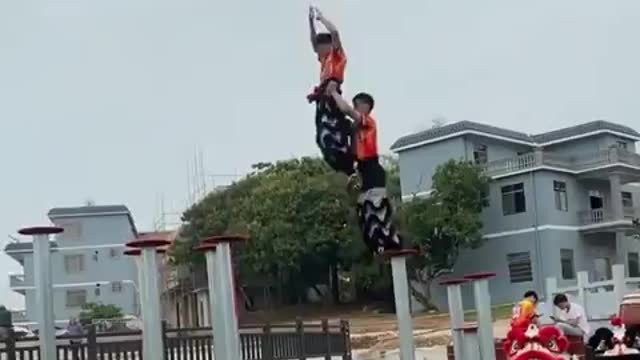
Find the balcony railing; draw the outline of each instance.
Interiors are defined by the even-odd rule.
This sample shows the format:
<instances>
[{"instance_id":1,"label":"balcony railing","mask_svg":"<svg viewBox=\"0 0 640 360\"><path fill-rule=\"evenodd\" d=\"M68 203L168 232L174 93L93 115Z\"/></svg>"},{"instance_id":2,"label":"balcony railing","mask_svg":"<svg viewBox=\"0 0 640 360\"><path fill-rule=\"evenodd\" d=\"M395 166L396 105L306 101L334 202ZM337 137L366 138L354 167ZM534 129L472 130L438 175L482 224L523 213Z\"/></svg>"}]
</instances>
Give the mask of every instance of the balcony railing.
<instances>
[{"instance_id":1,"label":"balcony railing","mask_svg":"<svg viewBox=\"0 0 640 360\"><path fill-rule=\"evenodd\" d=\"M585 171L603 166L615 164L621 164L640 167L640 154L632 152L619 148L613 148L592 153L570 156L558 154L552 152L536 151L511 158L489 162L485 166L487 176L498 176L542 166L560 168L575 171Z\"/></svg>"},{"instance_id":2,"label":"balcony railing","mask_svg":"<svg viewBox=\"0 0 640 360\"><path fill-rule=\"evenodd\" d=\"M10 282L10 287L12 288L21 287L25 286L25 278L23 274L10 274L9 278Z\"/></svg>"},{"instance_id":3,"label":"balcony railing","mask_svg":"<svg viewBox=\"0 0 640 360\"><path fill-rule=\"evenodd\" d=\"M604 224L609 222L616 221L615 217L612 211L608 209L594 209L590 210L580 211L578 214L580 221L580 225L587 225ZM624 218L619 220L628 221L630 225L632 220L640 217L640 208L624 208L623 213Z\"/></svg>"}]
</instances>

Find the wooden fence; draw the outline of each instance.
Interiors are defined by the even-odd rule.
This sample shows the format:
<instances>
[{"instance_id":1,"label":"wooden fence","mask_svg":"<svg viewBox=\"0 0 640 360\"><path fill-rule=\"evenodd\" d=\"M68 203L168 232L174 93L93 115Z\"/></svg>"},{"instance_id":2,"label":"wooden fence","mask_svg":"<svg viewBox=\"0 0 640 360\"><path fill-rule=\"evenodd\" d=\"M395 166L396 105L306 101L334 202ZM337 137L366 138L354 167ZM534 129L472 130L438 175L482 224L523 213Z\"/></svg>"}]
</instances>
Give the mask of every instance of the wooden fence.
<instances>
[{"instance_id":1,"label":"wooden fence","mask_svg":"<svg viewBox=\"0 0 640 360\"><path fill-rule=\"evenodd\" d=\"M306 322L298 321L294 324L271 324L248 326L242 326L240 330L242 360L289 360L322 359L329 360L336 357L346 360L351 360L350 333L348 321L332 322L324 319L320 322ZM56 339L57 344L58 360L142 360L142 331L131 331L112 333L96 333L95 328L90 328L85 336L61 336ZM164 343L164 360L213 360L213 341L211 328L173 329L165 327L163 331ZM11 331L9 338L0 343L0 360L39 360L38 338L34 337L15 339Z\"/></svg>"}]
</instances>

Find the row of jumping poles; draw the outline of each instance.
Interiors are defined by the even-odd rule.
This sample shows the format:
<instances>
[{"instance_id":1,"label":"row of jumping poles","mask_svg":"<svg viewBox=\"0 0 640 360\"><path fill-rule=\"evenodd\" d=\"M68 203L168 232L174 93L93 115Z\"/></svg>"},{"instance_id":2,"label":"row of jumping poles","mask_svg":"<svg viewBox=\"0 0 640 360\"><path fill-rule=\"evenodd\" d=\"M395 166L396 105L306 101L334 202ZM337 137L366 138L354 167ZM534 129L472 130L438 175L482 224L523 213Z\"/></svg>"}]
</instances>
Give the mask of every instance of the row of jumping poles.
<instances>
[{"instance_id":1,"label":"row of jumping poles","mask_svg":"<svg viewBox=\"0 0 640 360\"><path fill-rule=\"evenodd\" d=\"M496 354L489 287L489 279L494 277L495 273L484 272L465 275L460 278L452 278L439 283L446 286L453 342L454 358L458 360L496 360ZM465 324L462 296L462 287L466 284L472 284L475 303L477 324Z\"/></svg>"},{"instance_id":2,"label":"row of jumping poles","mask_svg":"<svg viewBox=\"0 0 640 360\"><path fill-rule=\"evenodd\" d=\"M208 281L210 312L215 323L212 327L214 346L214 355L216 359L241 360L237 313L236 309L234 276L231 258L231 243L243 241L247 238L240 236L216 236L203 239L196 249L205 252ZM171 243L165 239L139 238L126 244L129 249L124 254L135 257L138 271L139 296L143 325L143 359L156 359L165 354L162 333L158 268L158 254ZM33 237L34 259L34 279L37 303L39 307L38 318L40 354L40 360L56 360L57 356L55 340L53 302L50 236L63 232L63 228L48 226L22 228L18 233ZM495 360L488 280L494 274L477 274L467 276L465 280L452 280L447 283L456 359L472 360L474 355L462 353L462 344L467 337L462 336L464 321L460 285L467 281L473 281L478 317L481 360ZM410 294L406 268L406 258L418 254L415 249L404 249L384 252L384 256L390 259L399 332L400 356L402 360L415 360L415 351L413 336L413 327L410 309Z\"/></svg>"},{"instance_id":3,"label":"row of jumping poles","mask_svg":"<svg viewBox=\"0 0 640 360\"><path fill-rule=\"evenodd\" d=\"M235 287L231 259L231 243L246 240L243 236L217 236L204 239L196 249L205 252L209 288L210 310L215 323L213 327L214 355L216 359L241 360L235 297ZM143 359L157 359L164 357L160 303L160 295L158 269L158 254L164 252L163 248L170 244L166 239L140 238L126 244L130 249L124 253L135 257L138 270L138 288L143 324ZM64 232L62 228L50 226L22 228L18 233L33 237L34 261L34 279L36 296L38 307L38 319L40 360L57 360L55 334L51 260L50 255L51 249L50 236Z\"/></svg>"}]
</instances>

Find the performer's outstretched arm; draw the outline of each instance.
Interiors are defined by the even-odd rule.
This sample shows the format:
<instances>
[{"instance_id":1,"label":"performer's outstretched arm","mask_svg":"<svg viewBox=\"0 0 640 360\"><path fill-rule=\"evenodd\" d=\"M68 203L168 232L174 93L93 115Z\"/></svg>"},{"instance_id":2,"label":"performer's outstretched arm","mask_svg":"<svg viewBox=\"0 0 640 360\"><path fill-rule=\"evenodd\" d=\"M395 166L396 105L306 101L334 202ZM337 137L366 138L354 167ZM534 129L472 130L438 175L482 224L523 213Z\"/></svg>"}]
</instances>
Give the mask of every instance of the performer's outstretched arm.
<instances>
[{"instance_id":1,"label":"performer's outstretched arm","mask_svg":"<svg viewBox=\"0 0 640 360\"><path fill-rule=\"evenodd\" d=\"M346 101L344 99L338 92L334 90L331 94L335 101L338 107L344 114L353 119L355 125L359 127L362 122L362 115L356 110Z\"/></svg>"},{"instance_id":2,"label":"performer's outstretched arm","mask_svg":"<svg viewBox=\"0 0 640 360\"><path fill-rule=\"evenodd\" d=\"M309 7L309 12L308 16L309 18L310 38L311 44L315 52L316 50L316 39L317 33L315 25L315 8L312 6Z\"/></svg>"},{"instance_id":3,"label":"performer's outstretched arm","mask_svg":"<svg viewBox=\"0 0 640 360\"><path fill-rule=\"evenodd\" d=\"M338 49L342 49L342 45L337 27L321 13L319 9L316 8L315 11L317 19L327 30L331 35L332 40L334 48Z\"/></svg>"}]
</instances>

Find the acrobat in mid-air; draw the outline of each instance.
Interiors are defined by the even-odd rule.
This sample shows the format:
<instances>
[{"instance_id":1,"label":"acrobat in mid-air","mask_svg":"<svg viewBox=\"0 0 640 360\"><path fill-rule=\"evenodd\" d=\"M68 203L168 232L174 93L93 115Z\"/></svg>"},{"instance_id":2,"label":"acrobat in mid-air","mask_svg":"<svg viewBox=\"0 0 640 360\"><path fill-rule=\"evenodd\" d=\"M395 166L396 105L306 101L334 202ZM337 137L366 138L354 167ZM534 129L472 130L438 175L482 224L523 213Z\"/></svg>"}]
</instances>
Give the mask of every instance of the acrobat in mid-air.
<instances>
[{"instance_id":1,"label":"acrobat in mid-air","mask_svg":"<svg viewBox=\"0 0 640 360\"><path fill-rule=\"evenodd\" d=\"M354 97L351 105L341 96L341 89L347 60L337 28L323 16L318 9L311 7L309 11L309 20L312 44L321 65L320 84L309 97L310 101L316 101L316 139L325 160L334 170L345 173L352 179L359 175L361 182L358 204L358 216L365 242L371 251L381 253L387 250L401 248L402 242L392 222L393 209L386 192L386 173L379 160L377 137L377 124L371 113L374 106L374 100L371 95L361 92ZM324 25L328 32L317 34L315 26L315 19Z\"/></svg>"}]
</instances>

